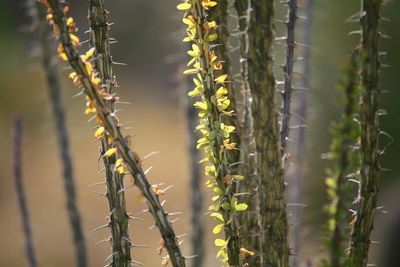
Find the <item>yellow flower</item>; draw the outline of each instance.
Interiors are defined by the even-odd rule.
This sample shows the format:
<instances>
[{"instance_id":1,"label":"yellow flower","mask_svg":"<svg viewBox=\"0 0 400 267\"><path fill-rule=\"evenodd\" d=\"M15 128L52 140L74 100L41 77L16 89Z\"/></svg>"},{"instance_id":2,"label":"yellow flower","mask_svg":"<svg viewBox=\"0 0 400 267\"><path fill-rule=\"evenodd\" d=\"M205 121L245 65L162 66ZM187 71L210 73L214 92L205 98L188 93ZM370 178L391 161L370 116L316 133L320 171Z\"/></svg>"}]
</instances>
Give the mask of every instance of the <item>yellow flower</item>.
<instances>
[{"instance_id":1,"label":"yellow flower","mask_svg":"<svg viewBox=\"0 0 400 267\"><path fill-rule=\"evenodd\" d=\"M219 98L223 97L228 94L228 89L222 86L222 87L219 88L216 93L216 97Z\"/></svg>"},{"instance_id":2,"label":"yellow flower","mask_svg":"<svg viewBox=\"0 0 400 267\"><path fill-rule=\"evenodd\" d=\"M252 251L248 250L245 248L240 248L240 255L244 258L248 256L253 256L256 254Z\"/></svg>"},{"instance_id":3,"label":"yellow flower","mask_svg":"<svg viewBox=\"0 0 400 267\"><path fill-rule=\"evenodd\" d=\"M82 61L86 62L89 59L93 56L95 52L95 48L94 47L90 49L84 54L86 55L81 56Z\"/></svg>"},{"instance_id":4,"label":"yellow flower","mask_svg":"<svg viewBox=\"0 0 400 267\"><path fill-rule=\"evenodd\" d=\"M192 44L192 50L190 50L186 53L189 53L187 54L194 58L199 58L201 56L201 52L199 48L196 44Z\"/></svg>"},{"instance_id":5,"label":"yellow flower","mask_svg":"<svg viewBox=\"0 0 400 267\"><path fill-rule=\"evenodd\" d=\"M95 135L95 137L98 138L103 134L105 130L104 127L100 127L96 130Z\"/></svg>"},{"instance_id":6,"label":"yellow flower","mask_svg":"<svg viewBox=\"0 0 400 267\"><path fill-rule=\"evenodd\" d=\"M226 80L228 77L228 75L226 74L224 74L220 76L215 79L215 82L218 84L223 84Z\"/></svg>"},{"instance_id":7,"label":"yellow flower","mask_svg":"<svg viewBox=\"0 0 400 267\"><path fill-rule=\"evenodd\" d=\"M110 157L116 154L117 150L117 148L111 148L107 150L104 154L106 157Z\"/></svg>"},{"instance_id":8,"label":"yellow flower","mask_svg":"<svg viewBox=\"0 0 400 267\"><path fill-rule=\"evenodd\" d=\"M191 9L191 7L192 7L190 3L186 2L184 3L182 3L177 5L177 9L180 10L185 11Z\"/></svg>"},{"instance_id":9,"label":"yellow flower","mask_svg":"<svg viewBox=\"0 0 400 267\"><path fill-rule=\"evenodd\" d=\"M206 0L202 0L202 5L205 10L207 10L211 7L213 7L217 5L217 2L215 1Z\"/></svg>"},{"instance_id":10,"label":"yellow flower","mask_svg":"<svg viewBox=\"0 0 400 267\"><path fill-rule=\"evenodd\" d=\"M76 35L72 34L68 35L70 36L71 42L74 47L75 45L75 47L80 45L80 41L78 37Z\"/></svg>"},{"instance_id":11,"label":"yellow flower","mask_svg":"<svg viewBox=\"0 0 400 267\"><path fill-rule=\"evenodd\" d=\"M66 53L62 52L64 53L60 53L58 54L60 59L64 61L68 61L68 57Z\"/></svg>"},{"instance_id":12,"label":"yellow flower","mask_svg":"<svg viewBox=\"0 0 400 267\"><path fill-rule=\"evenodd\" d=\"M226 110L229 106L231 102L227 97L223 97L225 98L218 98L217 101L217 106L220 111L222 111Z\"/></svg>"},{"instance_id":13,"label":"yellow flower","mask_svg":"<svg viewBox=\"0 0 400 267\"><path fill-rule=\"evenodd\" d=\"M225 139L223 142L226 149L229 150L233 150L235 148L236 144L237 143L229 143L229 139Z\"/></svg>"}]
</instances>

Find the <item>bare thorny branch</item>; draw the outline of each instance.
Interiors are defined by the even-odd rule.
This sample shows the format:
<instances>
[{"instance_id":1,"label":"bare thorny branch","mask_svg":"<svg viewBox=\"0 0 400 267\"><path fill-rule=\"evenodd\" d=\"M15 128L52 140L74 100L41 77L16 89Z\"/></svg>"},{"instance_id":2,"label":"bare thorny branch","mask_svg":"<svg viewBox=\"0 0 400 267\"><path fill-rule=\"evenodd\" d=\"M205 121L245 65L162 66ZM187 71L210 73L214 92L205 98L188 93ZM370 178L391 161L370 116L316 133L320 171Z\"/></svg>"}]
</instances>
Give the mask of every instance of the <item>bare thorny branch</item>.
<instances>
[{"instance_id":1,"label":"bare thorny branch","mask_svg":"<svg viewBox=\"0 0 400 267\"><path fill-rule=\"evenodd\" d=\"M39 37L42 61L42 65L46 75L49 94L51 102L57 136L60 152L60 156L63 168L63 178L67 204L67 210L70 223L73 234L74 245L76 256L76 265L80 267L87 267L87 256L84 235L81 222L81 218L76 199L76 191L74 181L75 180L69 146L69 140L61 91L62 90L53 55L51 48L49 31L45 16L46 12L41 4L32 0L31 7L32 11L33 27L36 30Z\"/></svg>"},{"instance_id":2,"label":"bare thorny branch","mask_svg":"<svg viewBox=\"0 0 400 267\"><path fill-rule=\"evenodd\" d=\"M16 192L18 198L18 202L21 213L23 227L23 231L25 239L25 249L28 261L29 267L36 267L37 263L32 235L29 213L27 205L26 197L23 185L22 174L22 124L21 119L17 118L14 123L14 176L15 180Z\"/></svg>"},{"instance_id":3,"label":"bare thorny branch","mask_svg":"<svg viewBox=\"0 0 400 267\"><path fill-rule=\"evenodd\" d=\"M148 205L149 211L152 215L163 239L164 246L167 250L171 261L173 265L178 267L185 266L185 260L181 252L176 235L168 218L167 214L161 204L159 198L148 181L133 152L130 148L128 142L121 132L120 125L114 113L110 108L108 100L104 99L99 88L94 82L87 69L88 64L81 58L78 51L75 47L67 24L67 19L65 15L63 7L59 1L55 0L44 1L48 6L53 24L53 32L62 44L63 52L70 65L79 79L79 83L87 97L91 100L95 107L98 120L106 132L108 137L112 139L112 143L121 158L131 174L134 178L134 182L146 199ZM116 187L118 197L122 198L118 189L122 189ZM113 182L117 181L114 177ZM125 214L126 218L129 215Z\"/></svg>"}]
</instances>

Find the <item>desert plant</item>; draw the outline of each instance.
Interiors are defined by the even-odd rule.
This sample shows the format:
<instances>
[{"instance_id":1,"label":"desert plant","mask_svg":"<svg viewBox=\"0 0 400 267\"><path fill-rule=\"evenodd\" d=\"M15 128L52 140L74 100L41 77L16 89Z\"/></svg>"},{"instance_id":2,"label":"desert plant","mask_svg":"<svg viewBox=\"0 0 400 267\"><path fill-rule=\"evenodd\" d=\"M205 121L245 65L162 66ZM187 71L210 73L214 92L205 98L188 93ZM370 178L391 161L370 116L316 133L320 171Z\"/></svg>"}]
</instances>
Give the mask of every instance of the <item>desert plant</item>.
<instances>
[{"instance_id":1,"label":"desert plant","mask_svg":"<svg viewBox=\"0 0 400 267\"><path fill-rule=\"evenodd\" d=\"M23 184L22 175L22 123L21 119L17 118L14 123L14 175L16 191L18 202L19 207L21 214L23 228L23 232L25 240L25 249L29 267L37 267L37 262L32 234L30 219L26 198L25 191Z\"/></svg>"},{"instance_id":2,"label":"desert plant","mask_svg":"<svg viewBox=\"0 0 400 267\"><path fill-rule=\"evenodd\" d=\"M46 11L39 2L29 1L32 16L33 28L37 33L39 38L42 61L42 67L45 72L55 125L60 152L60 156L63 168L63 174L64 188L66 196L68 216L73 234L75 252L76 254L76 265L80 267L87 267L87 258L85 240L81 222L81 218L76 199L76 189L74 181L75 179L73 170L72 161L69 145L69 139L62 97L62 90L60 80L58 75L50 40L50 33L46 19Z\"/></svg>"},{"instance_id":3,"label":"desert plant","mask_svg":"<svg viewBox=\"0 0 400 267\"><path fill-rule=\"evenodd\" d=\"M383 1L379 0L363 0L360 16L361 30L361 43L359 48L361 77L361 90L359 116L360 132L360 169L359 190L357 199L353 225L351 235L349 251L349 266L354 267L368 266L368 254L370 242L370 235L373 228L374 214L377 207L377 196L379 189L379 181L380 167L378 161L380 153L378 138L380 133L378 104L380 91L378 86L380 66L379 55L380 22L381 18L380 12Z\"/></svg>"},{"instance_id":4,"label":"desert plant","mask_svg":"<svg viewBox=\"0 0 400 267\"><path fill-rule=\"evenodd\" d=\"M282 92L283 104L281 111L282 118L281 121L281 134L280 138L283 157L283 164L286 160L287 147L287 143L289 136L290 123L291 111L291 102L293 87L294 78L293 75L293 70L295 59L295 50L296 46L295 37L295 33L297 17L297 11L298 5L297 0L290 0L286 2L288 6L288 11L287 20L285 21L287 30L286 36L285 38L286 44L285 63L283 67L284 75L284 88Z\"/></svg>"},{"instance_id":5,"label":"desert plant","mask_svg":"<svg viewBox=\"0 0 400 267\"><path fill-rule=\"evenodd\" d=\"M297 258L290 259L289 236L294 238L295 254L299 251L299 227L289 228L286 199L285 182L293 182L294 190L289 195L290 201L300 204L300 187L303 171L304 132L303 127L307 104L305 91L308 87L311 24L310 15L313 1L309 0L305 11L307 19L304 32L305 49L303 53L306 60L302 67L302 87L296 87L294 63L298 61L296 49L298 45L296 30L299 8L297 0L284 1L288 8L285 38L275 38L275 0L238 0L232 1L237 16L230 14L229 0L181 0L176 8L182 12L186 35L183 41L188 48L189 61L183 74L188 75L192 89L186 94L197 99L192 107L187 107L188 125L190 136L192 202L193 248L203 241L204 230L197 220L202 211L203 199L200 189L200 169L197 164L204 163L204 172L208 178L205 186L213 193L208 211L217 223L212 230L213 234L223 236L213 241L218 248L217 258L221 259L224 266L237 267L262 266L297 267ZM109 207L108 223L96 229L110 228L111 255L107 259L109 266L120 267L143 264L135 260L130 248L137 246L130 240L128 229L129 219L138 219L127 212L124 180L129 174L147 202L148 210L161 234L159 254L163 255L164 248L168 253L161 259L161 265L186 266L186 260L181 251L179 238L175 233L171 221L160 200L163 191L150 184L142 167L142 160L131 148L132 138L122 133L123 125L117 115L116 106L120 101L115 91L116 83L110 46L110 30L104 0L88 0L89 48L83 53L79 52L82 44L76 34L77 26L69 15L70 7L62 0L39 0L47 10L35 18L43 52L43 66L47 76L64 164L65 187L68 195L68 210L74 231L77 265L82 267L87 265L79 214L75 202L71 160L68 150L68 139L56 68L52 64L52 56L45 20L49 23L52 35L58 44L57 56L70 65L69 77L86 98L85 114L96 123L95 140L100 143L99 158L103 160L105 177L106 195ZM351 55L340 87L344 94L343 116L332 125L332 141L327 157L330 161L326 181L329 200L326 229L329 258L321 262L322 266L337 267L367 267L370 239L377 200L380 167L377 158L382 152L379 148L378 138L380 134L378 102L380 13L382 0L362 0L361 25L361 43ZM17 191L20 201L28 247L27 251L31 266L35 265L26 206L21 185L20 154L20 124L16 123L15 141L16 164L15 168ZM273 45L277 39L285 41L285 62L283 66L282 99L277 94ZM287 175L289 151L289 131L291 127L291 115L296 113L302 120L294 137L293 155L290 159L295 164L294 175ZM353 220L348 212L354 189L349 181L359 184ZM193 266L202 266L204 252L202 246ZM229 41L238 36L238 54L230 48ZM238 76L232 73L235 66L241 68ZM350 244L348 256L344 251L347 240ZM237 24L237 30L232 30L231 21Z\"/></svg>"},{"instance_id":6,"label":"desert plant","mask_svg":"<svg viewBox=\"0 0 400 267\"><path fill-rule=\"evenodd\" d=\"M237 213L247 209L247 205L243 203L238 204L235 194L236 183L243 177L231 172L234 162L230 162L228 156L229 151L235 149L236 143L232 143L231 134L236 129L234 126L225 124L223 117L232 116L234 111L230 108L231 102L226 85L229 81L228 74L224 73L223 63L214 50L214 44L218 39L218 33L216 32L217 22L209 19L210 11L217 5L216 1L197 0L199 1L188 1L178 4L177 8L185 12L183 21L187 26L187 35L184 39L185 42L192 42L192 49L187 52L193 58L188 62L189 69L185 70L183 74L195 75L194 80L195 89L189 92L189 96L202 98L194 104L199 110L200 124L197 128L205 136L198 140L198 149L204 149L206 157L202 162L208 162L205 168L205 172L210 178L206 184L216 194L213 198L214 204L210 206L211 216L216 218L218 225L213 229L213 233L217 234L224 230L225 239L216 239L215 243L220 249L217 256L222 258L223 262L228 262L230 266L241 266L240 253L252 253L244 248L240 248L238 230Z\"/></svg>"},{"instance_id":7,"label":"desert plant","mask_svg":"<svg viewBox=\"0 0 400 267\"><path fill-rule=\"evenodd\" d=\"M108 226L111 228L112 261L115 266L131 266L131 253L130 249L132 244L129 238L128 227L128 220L123 180L125 173L125 169L118 170L117 162L118 158L116 154L108 156L104 156L106 152L113 148L113 144L112 137L102 132L95 137L101 137L101 155L105 168L107 191L107 196L110 214ZM101 80L102 90L109 97L105 99L105 104L113 115L115 111L114 105L117 100L111 96L115 94L114 85L115 87L115 79L112 68L112 61L110 49L109 27L105 8L103 0L89 0L89 6L88 15L90 26L90 41L91 45L94 50L93 59L93 63L94 71ZM96 110L93 107L87 111L94 114Z\"/></svg>"},{"instance_id":8,"label":"desert plant","mask_svg":"<svg viewBox=\"0 0 400 267\"><path fill-rule=\"evenodd\" d=\"M255 157L255 144L253 126L253 119L251 109L252 96L251 95L248 75L249 75L248 57L249 53L249 38L248 31L251 12L251 4L250 0L236 0L234 3L237 17L238 37L239 41L240 69L239 89L242 93L238 101L242 101L242 106L238 113L240 121L240 163L239 174L246 178L240 184L240 191L246 194L242 197L249 206L248 211L240 215L240 224L242 228L242 237L241 241L243 246L253 250L257 253L254 257L247 258L246 263L253 264L260 261L259 253L260 249L259 242L258 207L257 186L258 188L257 175L257 171Z\"/></svg>"},{"instance_id":9,"label":"desert plant","mask_svg":"<svg viewBox=\"0 0 400 267\"><path fill-rule=\"evenodd\" d=\"M92 48L82 56L77 49L80 44L78 37L74 34L76 28L72 18L66 16L70 8L56 0L43 0L42 2L47 8L47 18L53 30L53 35L60 43L58 48L59 56L63 61L68 61L73 71L70 75L70 77L78 87L82 88L84 94L86 95L87 105L86 113L90 114L94 113L99 126L95 133L96 138L100 139L104 145L103 141L107 139L107 146L108 150L102 152L103 158L105 156L114 169L107 170L114 174L107 176L108 182L108 192L113 189L112 196L108 196L108 199L115 197L117 198L112 200L118 202L116 207L123 213L118 216L124 216L122 223L125 223L129 217L123 205L124 201L121 195L123 188L115 177L115 173L122 174L128 171L133 176L135 185L137 186L147 201L148 207L162 236L162 247L168 251L169 256L162 261L164 265L170 260L174 266L185 266L185 260L182 254L179 246L177 237L168 218L168 213L164 211L159 199L159 191L155 190L148 181L145 174L140 165L140 159L130 148L129 139L122 134L121 129L121 124L112 108L109 101L113 102L117 100L116 96L108 92L102 87L103 77L99 78L97 73L91 60L96 51L96 48ZM119 265L113 262L114 266L121 266L125 266L132 263L130 258L121 258ZM128 256L127 252L113 251L113 255L116 254ZM130 245L128 236L120 236ZM93 25L95 29L99 26L105 27L107 25L101 24L101 25ZM103 64L110 64L108 56ZM115 210L111 210L111 215L115 214ZM100 10L99 16L104 15ZM110 206L115 207L113 202ZM106 82L111 83L108 79Z\"/></svg>"},{"instance_id":10,"label":"desert plant","mask_svg":"<svg viewBox=\"0 0 400 267\"><path fill-rule=\"evenodd\" d=\"M252 95L252 111L254 122L254 137L255 135L258 178L259 214L259 222L261 230L261 266L288 266L289 260L288 227L285 196L285 185L278 122L278 116L275 97L276 90L273 69L273 62L272 45L275 37L274 22L274 1L268 0L257 1L251 0L251 11L249 25L249 55L248 59L249 69L249 83Z\"/></svg>"},{"instance_id":11,"label":"desert plant","mask_svg":"<svg viewBox=\"0 0 400 267\"><path fill-rule=\"evenodd\" d=\"M347 266L347 259L345 250L350 232L350 225L351 215L349 212L354 191L354 182L357 182L357 154L355 150L359 136L359 131L355 119L355 114L358 108L357 103L357 99L359 91L358 56L358 52L354 51L350 57L344 73L345 78L341 81L340 88L344 94L344 114L341 119L332 125L332 141L329 152L325 156L328 160L332 162L332 167L327 170L328 177L325 180L327 188L327 194L329 197L329 203L326 208L328 215L328 221L326 227L327 237L326 246L330 255L329 261L324 261L323 265L334 267Z\"/></svg>"}]
</instances>

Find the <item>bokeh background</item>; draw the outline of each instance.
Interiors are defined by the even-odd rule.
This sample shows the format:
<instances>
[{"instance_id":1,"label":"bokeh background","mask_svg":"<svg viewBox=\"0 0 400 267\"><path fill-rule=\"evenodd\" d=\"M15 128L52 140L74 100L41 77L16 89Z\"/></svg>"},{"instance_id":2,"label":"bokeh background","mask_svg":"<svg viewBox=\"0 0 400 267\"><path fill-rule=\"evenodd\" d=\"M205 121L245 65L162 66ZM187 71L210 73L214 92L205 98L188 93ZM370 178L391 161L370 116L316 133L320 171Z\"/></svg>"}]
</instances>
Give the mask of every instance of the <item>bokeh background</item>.
<instances>
[{"instance_id":1,"label":"bokeh background","mask_svg":"<svg viewBox=\"0 0 400 267\"><path fill-rule=\"evenodd\" d=\"M17 115L23 119L23 175L39 266L73 266L74 261L71 235L66 214L61 171L48 94L40 62L35 36L29 33L29 20L24 0L1 0L0 5L0 198L0 266L26 266L22 228L12 172L12 122ZM117 75L120 87L118 92L122 99L132 104L121 106L120 116L131 128L125 131L135 137L135 148L142 156L156 150L161 152L145 162L145 167L154 166L150 176L151 183L162 183L175 185L165 196L167 210L184 212L175 226L179 234L189 234L182 245L185 254L190 255L189 161L185 109L182 99L186 87L180 73L185 56L180 42L182 35L181 15L175 8L177 0L115 0L106 2L112 23L112 35L119 41L111 47L115 61L127 63L127 66L115 66L114 71ZM301 263L311 262L316 266L323 254L321 247L321 226L326 218L323 209L326 199L323 180L326 163L320 156L328 149L330 140L329 123L341 115L340 93L336 88L341 68L348 54L358 42L358 36L347 33L358 29L358 24L346 23L346 19L359 10L359 0L316 0L313 16L312 50L305 161L304 204ZM98 145L93 142L93 126L82 114L84 110L84 98L72 98L78 91L66 78L66 66L61 64L59 68L63 83L63 93L67 116L79 201L89 254L90 266L103 266L110 250L109 246L94 244L110 235L106 230L92 232L97 227L104 224L108 209L106 199L92 192L104 192L104 188L89 186L104 179L97 166ZM400 152L400 143L395 141L381 158L382 166L391 170L382 174L380 202L388 213L378 212L373 238L381 243L372 245L371 261L385 267L400 267L398 248L400 240L400 188L398 159ZM381 117L381 128L396 140L400 140L399 114L400 48L400 1L392 0L383 9L383 15L391 20L382 24L382 30L392 38L381 40L382 50L389 52L383 61L392 67L382 69L381 89L389 92L382 95L380 107L388 111L388 116ZM147 266L160 266L160 258L156 252L159 240L158 231L149 229L153 221L145 213L143 222L131 222L130 233L133 242L148 245L147 249L133 249L133 257ZM85 1L71 0L72 13L80 28L79 36L83 41L88 27ZM128 209L135 214L144 209L145 205L137 201L138 191L132 188L127 191ZM207 236L207 266L219 266L211 236ZM277 64L281 64L283 48L277 45ZM284 17L284 7L277 3L278 16ZM209 231L213 224L207 216L203 216ZM281 26L277 26L278 36L284 33ZM390 140L382 137L382 147ZM300 39L303 32L299 30L297 34Z\"/></svg>"}]
</instances>

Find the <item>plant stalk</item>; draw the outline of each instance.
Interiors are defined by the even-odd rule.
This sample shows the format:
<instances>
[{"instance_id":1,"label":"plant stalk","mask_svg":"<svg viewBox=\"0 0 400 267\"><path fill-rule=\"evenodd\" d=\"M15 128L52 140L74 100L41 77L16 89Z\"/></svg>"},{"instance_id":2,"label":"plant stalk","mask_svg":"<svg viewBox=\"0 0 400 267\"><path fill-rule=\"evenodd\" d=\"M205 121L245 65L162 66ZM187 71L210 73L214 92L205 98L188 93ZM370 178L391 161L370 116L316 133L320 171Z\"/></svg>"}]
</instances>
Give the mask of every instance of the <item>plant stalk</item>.
<instances>
[{"instance_id":1,"label":"plant stalk","mask_svg":"<svg viewBox=\"0 0 400 267\"><path fill-rule=\"evenodd\" d=\"M275 80L273 72L272 46L274 39L274 0L251 0L252 10L249 27L249 57L248 61L249 69L249 83L253 98L252 109L257 157L257 164L259 183L258 191L260 204L260 216L259 220L261 231L261 249L262 257L261 266L276 266L287 267L289 263L288 224L286 211L285 190L284 173L282 163L282 152L281 148L278 121L278 114L275 99Z\"/></svg>"},{"instance_id":2,"label":"plant stalk","mask_svg":"<svg viewBox=\"0 0 400 267\"><path fill-rule=\"evenodd\" d=\"M248 29L251 10L251 5L250 0L236 0L234 3L238 18L238 25L240 33L239 37L240 53L240 78L243 107L241 111L240 132L241 163L239 172L246 178L240 184L240 192L246 192L250 194L244 196L244 202L249 204L248 212L241 214L240 219L240 224L243 230L243 236L241 239L241 245L260 253L259 240L258 207L259 206L257 192L257 174L255 158L255 145L253 127L253 120L251 110L252 95L251 95L248 74L248 65L249 43ZM259 266L260 257L252 257L245 260L251 266L258 264Z\"/></svg>"},{"instance_id":3,"label":"plant stalk","mask_svg":"<svg viewBox=\"0 0 400 267\"><path fill-rule=\"evenodd\" d=\"M101 95L95 85L91 82L91 78L85 68L84 63L80 57L78 51L74 48L66 23L66 18L63 12L63 8L58 0L46 0L51 9L55 24L57 28L59 39L63 46L69 63L72 68L79 76L85 94L95 102L98 118L102 123L108 134L113 137L117 150L130 172L134 179L135 184L147 200L149 211L152 215L164 241L164 245L168 252L171 262L174 267L185 267L185 260L181 252L176 235L168 218L168 214L166 213L161 205L158 195L154 192L152 187L130 148L121 131L119 123L116 120L114 114L110 112L108 105Z\"/></svg>"},{"instance_id":4,"label":"plant stalk","mask_svg":"<svg viewBox=\"0 0 400 267\"><path fill-rule=\"evenodd\" d=\"M218 45L215 46L213 50L218 58L224 63L222 66L221 73L226 73L228 77L232 77L231 72L231 62L229 54L229 35L230 37L228 26L228 0L219 0L217 5L208 11L209 16L209 20L213 20L217 23ZM224 116L223 119L224 123L233 126L237 129L230 134L230 141L236 143L239 148L240 144L240 124L238 119L237 98L236 89L235 91L234 83L227 83L226 87L228 90L228 97L231 101L230 108L233 112L233 116ZM234 149L226 152L228 160L231 164L240 162L240 150ZM236 164L231 167L231 172L237 173L239 164Z\"/></svg>"},{"instance_id":5,"label":"plant stalk","mask_svg":"<svg viewBox=\"0 0 400 267\"><path fill-rule=\"evenodd\" d=\"M346 70L346 78L343 82L342 86L345 94L345 101L344 115L337 123L332 126L332 141L327 158L332 161L334 165L328 172L329 177L326 179L327 191L330 201L327 209L329 218L327 227L329 238L327 246L330 254L330 267L347 267L344 244L349 235L348 226L351 217L348 211L351 204L352 188L347 178L356 172L357 160L352 147L358 141L359 133L353 117L357 107L356 99L359 86L358 63L358 54L355 50L350 57L350 61Z\"/></svg>"},{"instance_id":6,"label":"plant stalk","mask_svg":"<svg viewBox=\"0 0 400 267\"><path fill-rule=\"evenodd\" d=\"M287 28L286 43L285 65L283 66L284 76L284 89L282 93L282 97L283 99L282 103L283 105L281 111L282 115L281 128L281 143L282 153L284 158L283 161L285 165L287 153L287 142L289 135L290 124L291 110L291 99L293 88L293 76L294 54L296 45L295 40L295 32L297 17L297 0L287 0L288 10L288 17L286 23Z\"/></svg>"},{"instance_id":7,"label":"plant stalk","mask_svg":"<svg viewBox=\"0 0 400 267\"><path fill-rule=\"evenodd\" d=\"M29 266L30 267L37 267L37 262L35 254L35 250L33 241L30 221L29 212L27 205L26 197L22 179L22 124L21 119L17 118L14 122L14 174L16 190L17 197L22 219L24 238L25 236L25 250Z\"/></svg>"},{"instance_id":8,"label":"plant stalk","mask_svg":"<svg viewBox=\"0 0 400 267\"><path fill-rule=\"evenodd\" d=\"M40 41L41 50L42 64L47 80L48 90L51 102L55 125L56 132L60 151L60 156L63 168L63 174L64 190L66 195L67 209L70 224L73 234L74 246L76 257L76 266L83 267L88 266L85 239L82 227L81 218L77 202L75 180L69 144L69 139L66 121L66 117L63 104L61 92L62 90L57 70L49 42L49 31L45 16L46 13L43 7L38 3L34 3L37 9L35 13L34 22L36 25Z\"/></svg>"},{"instance_id":9,"label":"plant stalk","mask_svg":"<svg viewBox=\"0 0 400 267\"><path fill-rule=\"evenodd\" d=\"M126 267L131 266L132 258L130 249L131 247L131 242L129 238L128 225L129 218L127 214L123 180L125 174L121 174L115 169L116 156L110 157L104 156L104 153L111 148L109 137L105 136L102 141L102 157L105 168L107 191L107 196L110 213L110 218L109 227L111 228L112 240L112 262L113 266L122 266ZM109 39L109 27L107 21L107 15L103 0L89 0L88 18L89 18L91 32L90 36L91 44L95 49L95 55L94 66L100 77L107 93L111 95L114 93L114 80L112 68L112 62ZM114 113L114 99L104 101L111 113Z\"/></svg>"},{"instance_id":10,"label":"plant stalk","mask_svg":"<svg viewBox=\"0 0 400 267\"><path fill-rule=\"evenodd\" d=\"M310 87L310 78L311 44L311 40L313 17L313 12L314 0L306 0L306 4L304 8L304 13L306 20L303 27L303 42L305 45L303 49L303 60L300 64L303 75L301 79L301 86L307 90L299 90L297 94L297 105L295 108L295 114L301 119L300 124L304 124L306 122L307 114L307 91ZM294 146L292 154L293 170L288 180L290 181L291 187L288 193L288 201L291 203L302 203L302 182L304 178L305 150L305 127L300 126L294 133ZM293 207L292 213L297 222L291 228L293 244L292 242L293 250L295 255L291 257L291 266L295 267L299 266L298 260L298 256L301 252L301 237L302 207Z\"/></svg>"},{"instance_id":11,"label":"plant stalk","mask_svg":"<svg viewBox=\"0 0 400 267\"><path fill-rule=\"evenodd\" d=\"M225 239L227 243L228 265L238 267L241 265L241 260L239 254L240 249L237 217L230 210L222 209L221 212L225 222L231 222L224 226ZM218 157L218 161L222 163L215 164L217 172L216 181L218 188L222 189L225 194L225 201L229 203L231 202L234 192L234 187L226 184L224 179L229 173L227 164L221 162L223 159ZM211 61L208 55L203 54L202 57L203 67L209 75L205 74L203 78L204 84L204 93L207 100L211 103L213 97L217 90L215 87L214 80L216 77L213 72L209 70L209 66L211 66ZM196 5L194 14L199 20L197 32L199 40L204 40L202 24L207 22L206 18L208 14L202 7L202 0L195 0ZM212 105L211 116L208 118L209 122L209 127L211 130L215 130L214 121L219 121L221 117L221 114L216 105ZM220 149L224 146L222 138L217 137L213 145L213 155L220 155Z\"/></svg>"},{"instance_id":12,"label":"plant stalk","mask_svg":"<svg viewBox=\"0 0 400 267\"><path fill-rule=\"evenodd\" d=\"M370 242L370 235L373 228L374 215L377 204L377 196L379 189L379 182L380 170L378 161L379 151L379 145L378 141L379 131L378 105L379 93L378 83L380 66L379 57L379 40L380 34L379 30L380 22L380 11L383 1L379 0L362 0L361 19L360 21L362 32L360 51L362 94L360 98L360 168L360 185L354 224L352 230L350 244L349 259L351 267L365 267L368 263L368 254Z\"/></svg>"}]
</instances>

